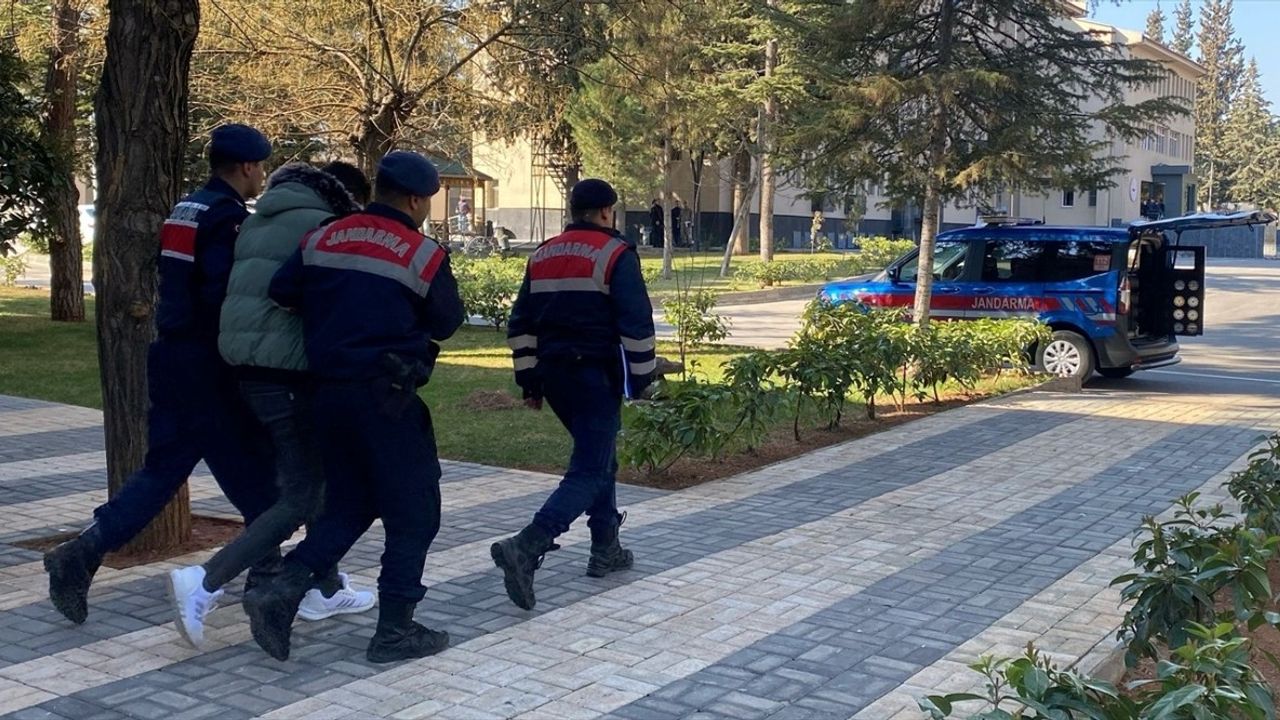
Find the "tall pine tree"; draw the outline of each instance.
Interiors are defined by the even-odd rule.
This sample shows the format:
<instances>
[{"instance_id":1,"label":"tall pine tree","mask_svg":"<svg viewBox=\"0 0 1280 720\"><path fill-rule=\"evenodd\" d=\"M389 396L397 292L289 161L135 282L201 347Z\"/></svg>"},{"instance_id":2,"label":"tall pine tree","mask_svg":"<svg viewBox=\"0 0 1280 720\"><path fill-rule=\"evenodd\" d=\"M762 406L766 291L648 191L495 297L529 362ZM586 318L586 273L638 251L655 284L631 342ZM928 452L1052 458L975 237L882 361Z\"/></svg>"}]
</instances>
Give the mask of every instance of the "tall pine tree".
<instances>
[{"instance_id":1,"label":"tall pine tree","mask_svg":"<svg viewBox=\"0 0 1280 720\"><path fill-rule=\"evenodd\" d=\"M1228 185L1223 132L1228 109L1240 86L1244 68L1242 42L1235 37L1232 17L1234 0L1206 0L1201 7L1198 62L1205 67L1206 73L1198 82L1194 113L1196 125L1195 159L1197 172L1201 180L1199 187L1199 201L1202 207L1212 209L1224 201Z\"/></svg>"},{"instance_id":2,"label":"tall pine tree","mask_svg":"<svg viewBox=\"0 0 1280 720\"><path fill-rule=\"evenodd\" d=\"M1194 41L1193 15L1190 0L1181 0L1175 11L1175 28L1169 46L1173 49L1185 55L1189 55Z\"/></svg>"},{"instance_id":3,"label":"tall pine tree","mask_svg":"<svg viewBox=\"0 0 1280 720\"><path fill-rule=\"evenodd\" d=\"M1223 175L1226 182L1225 201L1268 208L1280 207L1280 133L1263 94L1256 60L1250 59L1239 92L1231 104L1223 129Z\"/></svg>"},{"instance_id":4,"label":"tall pine tree","mask_svg":"<svg viewBox=\"0 0 1280 720\"><path fill-rule=\"evenodd\" d=\"M796 128L786 138L785 156L796 158L793 170L804 178L806 185L854 195L866 180L880 180L889 168L888 195L896 201L920 200L923 211L919 267L930 268L941 207L945 201L1004 185L1031 191L1108 187L1120 167L1108 151L1107 135L1135 138L1148 123L1171 115L1177 108L1166 98L1129 105L1127 92L1133 85L1158 79L1158 64L1128 58L1102 37L1062 16L1063 4L1054 0L861 0L838 4L815 0L794 20L805 41L805 58L813 64L808 99L797 108ZM927 322L933 274L925 270L917 281L914 316L922 324Z\"/></svg>"},{"instance_id":5,"label":"tall pine tree","mask_svg":"<svg viewBox=\"0 0 1280 720\"><path fill-rule=\"evenodd\" d=\"M1164 24L1166 20L1166 15L1157 3L1157 6L1148 14L1145 35L1150 38L1163 44L1165 40L1164 33Z\"/></svg>"}]
</instances>

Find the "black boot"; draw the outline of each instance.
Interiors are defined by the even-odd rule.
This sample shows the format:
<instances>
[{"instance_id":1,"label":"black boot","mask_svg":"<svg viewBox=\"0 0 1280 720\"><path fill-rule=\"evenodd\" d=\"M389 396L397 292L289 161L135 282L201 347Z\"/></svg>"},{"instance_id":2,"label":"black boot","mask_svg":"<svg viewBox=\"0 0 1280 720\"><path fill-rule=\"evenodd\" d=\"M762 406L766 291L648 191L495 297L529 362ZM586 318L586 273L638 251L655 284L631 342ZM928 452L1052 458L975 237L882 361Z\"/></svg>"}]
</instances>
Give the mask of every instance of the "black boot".
<instances>
[{"instance_id":1,"label":"black boot","mask_svg":"<svg viewBox=\"0 0 1280 720\"><path fill-rule=\"evenodd\" d=\"M614 523L591 527L591 552L587 567L587 576L601 578L612 572L630 569L633 564L633 553L619 545L619 529L626 515L619 515Z\"/></svg>"},{"instance_id":2,"label":"black boot","mask_svg":"<svg viewBox=\"0 0 1280 720\"><path fill-rule=\"evenodd\" d=\"M43 559L43 565L49 576L49 596L54 607L66 618L77 624L81 624L87 619L87 594L93 578L103 558L100 532L96 523L87 528L77 537L61 544L46 553Z\"/></svg>"},{"instance_id":3,"label":"black boot","mask_svg":"<svg viewBox=\"0 0 1280 720\"><path fill-rule=\"evenodd\" d=\"M305 593L313 586L313 571L296 561L287 559L282 563L280 572L276 576L263 579L252 589L245 593L243 605L250 622L252 634L259 646L274 658L283 661L289 659L291 626Z\"/></svg>"},{"instance_id":4,"label":"black boot","mask_svg":"<svg viewBox=\"0 0 1280 720\"><path fill-rule=\"evenodd\" d=\"M379 616L375 633L368 646L367 659L374 663L390 663L402 660L426 657L440 652L448 647L450 640L447 632L430 629L412 620L416 603L379 595Z\"/></svg>"},{"instance_id":5,"label":"black boot","mask_svg":"<svg viewBox=\"0 0 1280 720\"><path fill-rule=\"evenodd\" d=\"M497 567L503 570L505 590L512 602L522 609L532 610L536 603L533 585L534 571L541 567L545 553L559 548L545 531L532 524L513 537L494 543L491 547L491 556Z\"/></svg>"}]
</instances>

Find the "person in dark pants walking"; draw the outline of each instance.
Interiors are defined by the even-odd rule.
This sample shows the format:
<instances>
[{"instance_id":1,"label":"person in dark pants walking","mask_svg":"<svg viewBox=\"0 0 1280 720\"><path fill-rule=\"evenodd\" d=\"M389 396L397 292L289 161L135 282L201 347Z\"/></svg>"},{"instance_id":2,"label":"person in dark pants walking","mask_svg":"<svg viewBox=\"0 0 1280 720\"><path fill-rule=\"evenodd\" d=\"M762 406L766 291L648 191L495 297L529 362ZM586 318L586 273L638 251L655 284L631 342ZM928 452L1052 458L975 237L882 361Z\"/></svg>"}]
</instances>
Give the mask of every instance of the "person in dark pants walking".
<instances>
[{"instance_id":1,"label":"person in dark pants walking","mask_svg":"<svg viewBox=\"0 0 1280 720\"><path fill-rule=\"evenodd\" d=\"M148 448L143 465L108 502L94 510L94 522L76 538L54 548L44 556L51 602L60 613L77 624L86 621L88 589L104 555L125 545L162 511L201 460L205 461L221 489L249 524L276 501L272 457L262 428L237 393L235 379L217 349L219 316L232 264L234 244L242 221L249 215L244 200L260 194L265 178L263 163L270 155L271 145L259 131L243 125L231 124L214 129L207 154L213 175L206 185L177 204L161 230L158 266L160 285L156 319L157 338L148 351ZM257 561L250 579L269 571L279 560L278 552Z\"/></svg>"},{"instance_id":2,"label":"person in dark pants walking","mask_svg":"<svg viewBox=\"0 0 1280 720\"><path fill-rule=\"evenodd\" d=\"M658 199L654 199L651 207L649 211L650 217L650 227L651 229L649 241L651 247L659 247L664 245L664 210Z\"/></svg>"},{"instance_id":3,"label":"person in dark pants walking","mask_svg":"<svg viewBox=\"0 0 1280 720\"><path fill-rule=\"evenodd\" d=\"M276 659L288 659L292 621L315 578L335 565L377 518L381 518L386 536L378 585L379 619L366 653L370 662L381 663L428 656L448 647L448 634L413 622L414 609L426 593L421 581L426 553L440 527L440 468L430 414L416 390L428 381L439 350L438 341L450 338L465 318L446 250L417 230L429 215L430 199L441 187L434 165L416 153L395 151L380 160L374 201L365 210L313 231L273 279L269 293L281 306L300 309L308 362L315 384L312 417L327 476L326 506L301 543L285 559L279 575L247 592L243 603L255 641Z\"/></svg>"},{"instance_id":4,"label":"person in dark pants walking","mask_svg":"<svg viewBox=\"0 0 1280 720\"><path fill-rule=\"evenodd\" d=\"M252 215L244 221L236 244L235 259L220 317L219 349L239 381L239 388L253 413L269 433L275 456L278 501L205 563L173 570L168 574L177 630L196 649L204 648L204 619L222 593L221 588L258 560L273 553L306 521L314 520L323 502L324 478L320 452L310 420L310 384L303 344L302 319L276 305L267 295L273 275L296 250L302 236L337 216L353 214L368 200L369 184L361 170L346 163L331 163L321 170L302 163L291 163L274 172ZM354 590L335 566L317 580L316 587L307 592L298 614L305 620L320 620L336 614L362 612L374 607L374 593Z\"/></svg>"},{"instance_id":5,"label":"person in dark pants walking","mask_svg":"<svg viewBox=\"0 0 1280 720\"><path fill-rule=\"evenodd\" d=\"M584 513L588 515L592 547L586 573L595 578L632 567L633 555L619 543L619 528L623 520L616 503L616 436L620 427L622 398L636 396L650 383L656 364L652 311L635 249L612 227L617 195L607 182L589 178L575 185L569 198L573 220L564 233L544 243L532 255L509 322L508 343L512 349L516 378L528 407L540 411L544 399L574 439L569 465L558 487L521 533L491 545L491 558L503 572L507 596L526 611L535 607L534 574L546 552L559 548L553 541Z\"/></svg>"}]
</instances>

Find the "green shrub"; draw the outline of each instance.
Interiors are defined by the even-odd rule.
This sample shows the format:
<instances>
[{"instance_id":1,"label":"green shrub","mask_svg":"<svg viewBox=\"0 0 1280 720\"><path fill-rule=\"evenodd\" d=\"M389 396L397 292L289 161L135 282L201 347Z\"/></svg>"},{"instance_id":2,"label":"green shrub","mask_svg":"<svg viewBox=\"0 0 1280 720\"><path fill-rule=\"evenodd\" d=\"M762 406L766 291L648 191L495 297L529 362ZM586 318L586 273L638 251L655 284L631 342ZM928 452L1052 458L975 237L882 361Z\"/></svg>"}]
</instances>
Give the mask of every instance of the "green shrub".
<instances>
[{"instance_id":1,"label":"green shrub","mask_svg":"<svg viewBox=\"0 0 1280 720\"><path fill-rule=\"evenodd\" d=\"M681 364L685 364L687 348L721 340L728 336L729 326L728 319L714 312L717 299L715 294L705 289L692 290L684 289L675 296L663 300L662 304L666 321L675 329Z\"/></svg>"},{"instance_id":2,"label":"green shrub","mask_svg":"<svg viewBox=\"0 0 1280 720\"><path fill-rule=\"evenodd\" d=\"M753 280L763 287L769 287L792 278L793 269L789 267L795 263L774 260L770 262L753 261L740 263L734 271L735 275Z\"/></svg>"},{"instance_id":3,"label":"green shrub","mask_svg":"<svg viewBox=\"0 0 1280 720\"><path fill-rule=\"evenodd\" d=\"M13 286L17 284L17 280L27 271L28 265L25 253L17 253L0 257L0 282L5 286Z\"/></svg>"},{"instance_id":4,"label":"green shrub","mask_svg":"<svg viewBox=\"0 0 1280 720\"><path fill-rule=\"evenodd\" d=\"M472 258L456 254L451 259L454 273L458 283L460 295L467 313L480 316L497 329L501 328L510 316L511 309L522 282L525 262L521 259L496 257Z\"/></svg>"},{"instance_id":5,"label":"green shrub","mask_svg":"<svg viewBox=\"0 0 1280 720\"><path fill-rule=\"evenodd\" d=\"M919 700L918 705L933 720L942 720L953 717L954 705L961 703L979 703L979 711L961 716L969 720L1138 720L1138 710L1133 701L1123 697L1114 686L1057 667L1030 644L1024 656L1014 659L998 659L986 654L968 667L986 677L985 694L959 693L929 696Z\"/></svg>"},{"instance_id":6,"label":"green shrub","mask_svg":"<svg viewBox=\"0 0 1280 720\"><path fill-rule=\"evenodd\" d=\"M866 272L881 270L892 262L916 247L913 241L900 239L896 240L880 237L863 239L859 241L860 250L859 255Z\"/></svg>"}]
</instances>

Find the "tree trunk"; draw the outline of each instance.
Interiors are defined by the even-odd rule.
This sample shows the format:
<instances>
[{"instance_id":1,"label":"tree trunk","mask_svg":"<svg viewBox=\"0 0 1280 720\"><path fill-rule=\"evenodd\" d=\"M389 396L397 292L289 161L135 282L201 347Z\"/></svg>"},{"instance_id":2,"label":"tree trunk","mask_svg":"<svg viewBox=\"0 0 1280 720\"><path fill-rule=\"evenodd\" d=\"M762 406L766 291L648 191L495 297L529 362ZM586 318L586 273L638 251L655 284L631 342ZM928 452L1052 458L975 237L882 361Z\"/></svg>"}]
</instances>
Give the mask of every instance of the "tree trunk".
<instances>
[{"instance_id":1,"label":"tree trunk","mask_svg":"<svg viewBox=\"0 0 1280 720\"><path fill-rule=\"evenodd\" d=\"M45 86L46 109L41 132L47 145L55 150L61 164L62 174L53 191L50 207L52 233L49 239L51 271L51 287L50 306L52 320L80 322L85 319L82 248L77 204L79 195L74 183L76 131L75 126L79 43L78 32L79 8L70 0L58 0L53 10L51 54Z\"/></svg>"},{"instance_id":2,"label":"tree trunk","mask_svg":"<svg viewBox=\"0 0 1280 720\"><path fill-rule=\"evenodd\" d=\"M751 157L748 150L744 148L735 154L733 162L733 211L736 218L740 208L750 203L752 198L746 191L747 186L751 183ZM750 253L749 242L749 231L735 223L729 242L734 248L733 253L737 255L744 255Z\"/></svg>"},{"instance_id":3,"label":"tree trunk","mask_svg":"<svg viewBox=\"0 0 1280 720\"><path fill-rule=\"evenodd\" d=\"M146 369L147 348L154 336L153 316L156 297L156 264L160 226L180 195L184 153L188 139L188 85L190 60L199 28L199 0L110 0L106 58L100 87L95 99L98 195L94 268L99 359L103 393L109 492L113 495L142 463L146 448L148 399ZM190 511L186 487L130 546L133 550L171 546L190 537Z\"/></svg>"},{"instance_id":4,"label":"tree trunk","mask_svg":"<svg viewBox=\"0 0 1280 720\"><path fill-rule=\"evenodd\" d=\"M942 199L941 195L947 171L948 107L946 92L940 86L935 89L928 155L929 173L926 180L916 285L912 319L922 328L928 325L932 290L935 241L939 225ZM938 73L947 73L950 68L954 23L954 0L941 0L938 42Z\"/></svg>"},{"instance_id":5,"label":"tree trunk","mask_svg":"<svg viewBox=\"0 0 1280 720\"><path fill-rule=\"evenodd\" d=\"M670 205L672 201L671 160L672 154L670 133L664 135L662 159L663 188L661 196L661 201L663 216L663 225L665 229L663 240L663 251L661 275L664 280L668 280L672 277L673 265L674 236L674 228L670 226Z\"/></svg>"},{"instance_id":6,"label":"tree trunk","mask_svg":"<svg viewBox=\"0 0 1280 720\"><path fill-rule=\"evenodd\" d=\"M772 262L774 255L774 235L773 231L774 199L776 183L772 160L772 137L777 102L772 92L769 92L761 110L759 142L761 148L760 165L760 259L764 262ZM770 38L766 43L765 66L765 78L773 77L778 58L778 41Z\"/></svg>"},{"instance_id":7,"label":"tree trunk","mask_svg":"<svg viewBox=\"0 0 1280 720\"><path fill-rule=\"evenodd\" d=\"M704 172L705 151L690 154L691 175L693 183L693 197L692 218L682 217L682 222L689 222L690 234L689 241L694 252L700 251L700 247L702 178Z\"/></svg>"},{"instance_id":8,"label":"tree trunk","mask_svg":"<svg viewBox=\"0 0 1280 720\"><path fill-rule=\"evenodd\" d=\"M746 236L750 207L748 202L742 202L737 205L731 237L736 237L740 234ZM719 275L722 279L729 277L731 260L735 247L734 243L728 242L725 247ZM743 189L746 197L751 197L755 190L754 178L751 178Z\"/></svg>"}]
</instances>

